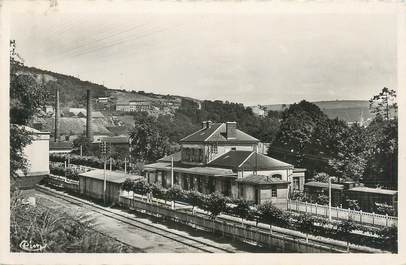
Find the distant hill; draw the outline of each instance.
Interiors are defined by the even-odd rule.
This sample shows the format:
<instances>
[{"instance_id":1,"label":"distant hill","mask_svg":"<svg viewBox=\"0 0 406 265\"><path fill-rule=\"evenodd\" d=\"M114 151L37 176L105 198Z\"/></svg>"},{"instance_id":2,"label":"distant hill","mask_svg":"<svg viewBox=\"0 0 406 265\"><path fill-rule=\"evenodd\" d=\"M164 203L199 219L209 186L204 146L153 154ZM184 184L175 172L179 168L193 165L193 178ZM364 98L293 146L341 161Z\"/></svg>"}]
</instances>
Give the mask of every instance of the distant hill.
<instances>
[{"instance_id":1,"label":"distant hill","mask_svg":"<svg viewBox=\"0 0 406 265\"><path fill-rule=\"evenodd\" d=\"M60 103L62 108L76 107L78 108L86 106L86 90L90 88L93 98L104 97L110 97L114 99L114 101L125 101L138 99L147 100L179 100L184 98L180 96L164 95L151 93L147 93L143 91L128 91L121 89L110 89L102 85L93 83L88 81L84 81L72 76L62 74L40 69L33 67L21 67L18 72L21 74L28 74L33 76L37 81L44 84L48 92L48 103L53 106L55 90L58 86L60 90ZM200 100L192 99L192 100L197 102Z\"/></svg>"},{"instance_id":2,"label":"distant hill","mask_svg":"<svg viewBox=\"0 0 406 265\"><path fill-rule=\"evenodd\" d=\"M337 100L335 101L321 101L311 102L316 105L330 118L338 118L347 122L359 122L363 119L365 121L373 117L373 115L369 109L369 104L368 100ZM290 106L290 104L274 104L270 105L261 105L267 111L271 110L274 111L281 111Z\"/></svg>"}]
</instances>

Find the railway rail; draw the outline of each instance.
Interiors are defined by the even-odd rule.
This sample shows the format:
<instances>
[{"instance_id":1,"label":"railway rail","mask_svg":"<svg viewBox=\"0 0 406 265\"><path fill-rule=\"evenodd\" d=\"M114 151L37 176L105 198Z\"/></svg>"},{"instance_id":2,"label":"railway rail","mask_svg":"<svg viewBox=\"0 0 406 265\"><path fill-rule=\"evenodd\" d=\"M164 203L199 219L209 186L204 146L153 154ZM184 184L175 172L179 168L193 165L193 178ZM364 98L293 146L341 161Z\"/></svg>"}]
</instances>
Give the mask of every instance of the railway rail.
<instances>
[{"instance_id":1,"label":"railway rail","mask_svg":"<svg viewBox=\"0 0 406 265\"><path fill-rule=\"evenodd\" d=\"M112 211L103 207L84 200L67 195L47 189L37 185L36 190L63 200L69 203L80 206L107 217L126 224L158 235L177 242L182 244L199 250L208 253L234 253L234 252L224 248L207 243L197 239L182 235L176 233L159 227L153 226L140 220Z\"/></svg>"}]
</instances>

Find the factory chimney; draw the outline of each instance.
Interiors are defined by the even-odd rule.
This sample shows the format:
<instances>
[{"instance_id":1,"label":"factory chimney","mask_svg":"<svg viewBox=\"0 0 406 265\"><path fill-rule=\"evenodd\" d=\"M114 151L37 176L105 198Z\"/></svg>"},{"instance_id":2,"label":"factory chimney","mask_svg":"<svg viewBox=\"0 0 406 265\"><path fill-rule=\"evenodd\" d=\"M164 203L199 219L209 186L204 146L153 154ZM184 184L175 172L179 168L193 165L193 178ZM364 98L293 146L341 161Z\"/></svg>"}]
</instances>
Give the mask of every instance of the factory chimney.
<instances>
[{"instance_id":1,"label":"factory chimney","mask_svg":"<svg viewBox=\"0 0 406 265\"><path fill-rule=\"evenodd\" d=\"M54 129L55 127L54 141L57 142L59 141L60 137L59 125L60 115L60 111L59 94L59 87L56 88L55 101L55 124Z\"/></svg>"},{"instance_id":2,"label":"factory chimney","mask_svg":"<svg viewBox=\"0 0 406 265\"><path fill-rule=\"evenodd\" d=\"M91 142L93 141L92 124L92 110L91 97L91 93L89 89L87 91L87 99L86 97L87 103L87 112L86 117L87 115L86 124L86 136L89 140Z\"/></svg>"}]
</instances>

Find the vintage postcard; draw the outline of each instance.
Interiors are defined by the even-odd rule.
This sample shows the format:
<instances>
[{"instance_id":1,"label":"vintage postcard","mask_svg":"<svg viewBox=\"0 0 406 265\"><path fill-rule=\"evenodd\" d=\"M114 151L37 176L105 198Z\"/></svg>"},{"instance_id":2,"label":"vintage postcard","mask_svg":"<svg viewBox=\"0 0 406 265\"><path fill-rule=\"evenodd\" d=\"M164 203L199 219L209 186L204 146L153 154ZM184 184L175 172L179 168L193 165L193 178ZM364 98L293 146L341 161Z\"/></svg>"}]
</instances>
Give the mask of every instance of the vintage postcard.
<instances>
[{"instance_id":1,"label":"vintage postcard","mask_svg":"<svg viewBox=\"0 0 406 265\"><path fill-rule=\"evenodd\" d=\"M305 3L300 1L260 2L236 1L53 1L1 2L2 92L2 199L2 253L0 262L6 264L156 264L324 264L349 264L363 262L367 256L370 263L401 264L406 258L401 249L403 179L399 177L405 162L404 150L400 148L402 101L404 91L405 41L405 4L390 2L371 3L362 1Z\"/></svg>"}]
</instances>

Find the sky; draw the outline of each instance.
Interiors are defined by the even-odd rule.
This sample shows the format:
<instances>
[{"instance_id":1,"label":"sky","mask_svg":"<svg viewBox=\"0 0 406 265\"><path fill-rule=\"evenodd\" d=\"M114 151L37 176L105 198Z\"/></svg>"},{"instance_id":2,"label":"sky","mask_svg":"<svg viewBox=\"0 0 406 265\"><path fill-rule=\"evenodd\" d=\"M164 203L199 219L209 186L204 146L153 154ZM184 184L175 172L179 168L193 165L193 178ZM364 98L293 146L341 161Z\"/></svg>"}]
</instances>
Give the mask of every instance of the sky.
<instances>
[{"instance_id":1,"label":"sky","mask_svg":"<svg viewBox=\"0 0 406 265\"><path fill-rule=\"evenodd\" d=\"M242 103L246 105L292 103L304 99L311 101L353 99L368 100L385 86L392 89L397 89L397 18L391 14L339 13L256 13L244 12L234 13L225 11L219 12L184 13L146 12L120 14L68 13L59 12L53 13L16 15L11 18L10 38L16 40L18 53L24 58L26 65L70 75L115 89L120 88L131 90L186 96L200 99L219 100Z\"/></svg>"}]
</instances>

